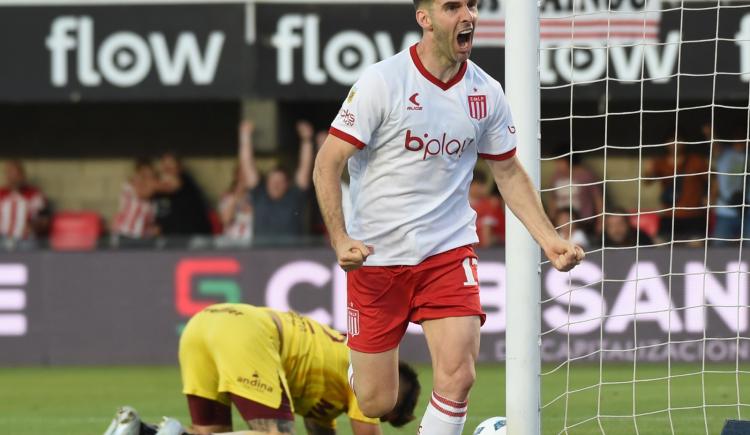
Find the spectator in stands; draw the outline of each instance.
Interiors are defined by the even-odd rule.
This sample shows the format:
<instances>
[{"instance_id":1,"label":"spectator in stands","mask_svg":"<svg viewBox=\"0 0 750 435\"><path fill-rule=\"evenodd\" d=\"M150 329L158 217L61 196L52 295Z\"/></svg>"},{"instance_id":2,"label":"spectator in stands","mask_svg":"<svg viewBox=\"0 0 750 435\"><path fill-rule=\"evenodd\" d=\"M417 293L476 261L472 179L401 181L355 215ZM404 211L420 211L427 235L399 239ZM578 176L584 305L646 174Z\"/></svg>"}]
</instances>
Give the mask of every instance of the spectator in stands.
<instances>
[{"instance_id":1,"label":"spectator in stands","mask_svg":"<svg viewBox=\"0 0 750 435\"><path fill-rule=\"evenodd\" d=\"M575 211L572 212L566 209L559 209L552 222L557 229L558 234L563 238L572 242L580 246L585 249L591 245L585 232L579 227L578 222L580 218Z\"/></svg>"},{"instance_id":2,"label":"spectator in stands","mask_svg":"<svg viewBox=\"0 0 750 435\"><path fill-rule=\"evenodd\" d=\"M714 149L712 162L714 177L711 196L713 205L712 209L716 219L712 230L711 237L721 239L738 239L742 236L748 237L747 232L750 228L745 226L744 235L742 229L744 199L746 194L746 177L747 159L746 154L747 140L744 127L736 129L730 141L717 140L711 144ZM712 140L711 128L709 123L704 130L707 139ZM728 240L716 240L712 242L718 246L730 244ZM749 220L748 210L745 210L745 220Z\"/></svg>"},{"instance_id":3,"label":"spectator in stands","mask_svg":"<svg viewBox=\"0 0 750 435\"><path fill-rule=\"evenodd\" d=\"M41 191L28 183L24 167L20 161L12 160L5 163L4 168L5 185L0 188L0 238L13 243L30 240L48 235L50 222L50 215L47 201Z\"/></svg>"},{"instance_id":4,"label":"spectator in stands","mask_svg":"<svg viewBox=\"0 0 750 435\"><path fill-rule=\"evenodd\" d=\"M218 208L223 230L221 241L224 244L228 243L234 245L248 245L252 242L253 230L253 209L250 197L250 192L245 172L241 170L238 164L230 187L222 196L219 202ZM243 121L240 125L238 143L242 143L244 137L250 137L255 129L252 121Z\"/></svg>"},{"instance_id":5,"label":"spectator in stands","mask_svg":"<svg viewBox=\"0 0 750 435\"><path fill-rule=\"evenodd\" d=\"M554 189L551 193L553 197L548 200L548 213L553 219L557 214L558 210L572 210L579 215L582 220L579 225L586 233L592 235L601 233L603 202L603 196L600 184L596 184L598 180L591 170L582 163L581 153L568 154L571 148L567 145L559 146L559 155L563 156L555 160L555 170L552 182Z\"/></svg>"},{"instance_id":6,"label":"spectator in stands","mask_svg":"<svg viewBox=\"0 0 750 435\"><path fill-rule=\"evenodd\" d=\"M160 171L156 191L154 198L157 206L156 220L162 235L170 237L185 237L195 235L206 235L211 233L211 226L205 199L203 193L193 178L184 168L181 162L173 152L167 152L162 155L159 161Z\"/></svg>"},{"instance_id":7,"label":"spectator in stands","mask_svg":"<svg viewBox=\"0 0 750 435\"><path fill-rule=\"evenodd\" d=\"M305 232L306 207L308 202L307 194L311 185L311 174L313 162L313 127L308 121L298 121L296 127L300 141L298 166L291 184L287 174L280 166L272 170L262 180L256 165L251 131L240 138L240 166L250 191L254 210L254 238L261 243L271 242L275 243L296 242Z\"/></svg>"},{"instance_id":8,"label":"spectator in stands","mask_svg":"<svg viewBox=\"0 0 750 435\"><path fill-rule=\"evenodd\" d=\"M630 223L627 214L622 209L615 209L613 210L608 210L604 223L604 247L625 247L644 246L653 245L653 240L645 232L635 229Z\"/></svg>"},{"instance_id":9,"label":"spectator in stands","mask_svg":"<svg viewBox=\"0 0 750 435\"><path fill-rule=\"evenodd\" d=\"M156 224L156 208L152 200L157 187L157 175L152 163L149 159L140 159L135 163L134 172L122 185L119 204L119 209L112 222L111 231L113 235L117 236L117 246L141 246L143 241L152 239L159 234L159 229Z\"/></svg>"},{"instance_id":10,"label":"spectator in stands","mask_svg":"<svg viewBox=\"0 0 750 435\"><path fill-rule=\"evenodd\" d=\"M658 157L644 161L644 176L652 178L646 182L660 181L662 189L661 200L663 211L660 221L660 236L665 240L672 240L672 222L674 218L674 240L687 240L705 237L706 227L706 207L708 191L708 161L700 152L696 145L686 144L682 138L671 136L667 141L664 154Z\"/></svg>"},{"instance_id":11,"label":"spectator in stands","mask_svg":"<svg viewBox=\"0 0 750 435\"><path fill-rule=\"evenodd\" d=\"M473 177L469 190L469 201L471 206L475 211L477 215L476 222L477 233L479 240L478 247L484 247L503 245L505 238L505 224L504 205L502 199L497 195L492 195L489 193L490 187L486 173L480 170L474 170Z\"/></svg>"}]
</instances>

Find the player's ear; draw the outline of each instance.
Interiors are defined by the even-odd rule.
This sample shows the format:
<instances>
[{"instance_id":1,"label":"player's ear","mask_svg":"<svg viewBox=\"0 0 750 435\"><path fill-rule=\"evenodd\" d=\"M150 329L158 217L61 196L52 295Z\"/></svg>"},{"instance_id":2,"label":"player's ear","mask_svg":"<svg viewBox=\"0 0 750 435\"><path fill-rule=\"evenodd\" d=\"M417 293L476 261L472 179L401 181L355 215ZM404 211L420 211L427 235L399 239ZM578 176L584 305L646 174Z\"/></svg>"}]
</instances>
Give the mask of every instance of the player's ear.
<instances>
[{"instance_id":1,"label":"player's ear","mask_svg":"<svg viewBox=\"0 0 750 435\"><path fill-rule=\"evenodd\" d=\"M421 7L416 10L416 20L419 26L424 30L432 30L432 24L430 15L428 10L424 7Z\"/></svg>"}]
</instances>

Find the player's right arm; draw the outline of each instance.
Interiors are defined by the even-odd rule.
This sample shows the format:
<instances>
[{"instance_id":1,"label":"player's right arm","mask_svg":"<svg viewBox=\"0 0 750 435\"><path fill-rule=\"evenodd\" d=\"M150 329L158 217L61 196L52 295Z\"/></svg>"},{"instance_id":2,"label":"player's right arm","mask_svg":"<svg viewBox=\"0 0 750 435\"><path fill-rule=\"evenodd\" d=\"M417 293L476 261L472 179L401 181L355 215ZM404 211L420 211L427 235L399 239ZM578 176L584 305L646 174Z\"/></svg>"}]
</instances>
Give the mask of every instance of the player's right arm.
<instances>
[{"instance_id":1,"label":"player's right arm","mask_svg":"<svg viewBox=\"0 0 750 435\"><path fill-rule=\"evenodd\" d=\"M320 209L330 237L332 246L336 254L339 265L346 271L354 270L362 265L369 254L369 248L362 242L350 238L346 231L342 208L342 198L340 181L343 170L349 158L359 150L349 143L333 135L329 135L317 155L313 172L313 179Z\"/></svg>"},{"instance_id":2,"label":"player's right arm","mask_svg":"<svg viewBox=\"0 0 750 435\"><path fill-rule=\"evenodd\" d=\"M508 206L524 225L532 236L542 248L553 266L559 271L568 271L583 260L585 255L582 248L560 237L546 215L536 190L531 180L516 156L501 160L486 160L489 166L499 189Z\"/></svg>"}]
</instances>

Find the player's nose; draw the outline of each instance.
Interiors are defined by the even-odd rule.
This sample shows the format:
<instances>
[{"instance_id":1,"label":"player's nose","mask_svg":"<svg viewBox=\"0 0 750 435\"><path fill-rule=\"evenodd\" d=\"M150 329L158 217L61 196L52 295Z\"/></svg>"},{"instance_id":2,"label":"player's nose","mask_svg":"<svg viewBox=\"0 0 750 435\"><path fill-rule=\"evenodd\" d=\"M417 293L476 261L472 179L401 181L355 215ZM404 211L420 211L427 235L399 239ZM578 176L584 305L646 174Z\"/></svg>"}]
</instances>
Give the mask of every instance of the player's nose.
<instances>
[{"instance_id":1,"label":"player's nose","mask_svg":"<svg viewBox=\"0 0 750 435\"><path fill-rule=\"evenodd\" d=\"M475 18L476 14L474 10L470 7L468 3L462 6L461 11L461 22L473 22Z\"/></svg>"}]
</instances>

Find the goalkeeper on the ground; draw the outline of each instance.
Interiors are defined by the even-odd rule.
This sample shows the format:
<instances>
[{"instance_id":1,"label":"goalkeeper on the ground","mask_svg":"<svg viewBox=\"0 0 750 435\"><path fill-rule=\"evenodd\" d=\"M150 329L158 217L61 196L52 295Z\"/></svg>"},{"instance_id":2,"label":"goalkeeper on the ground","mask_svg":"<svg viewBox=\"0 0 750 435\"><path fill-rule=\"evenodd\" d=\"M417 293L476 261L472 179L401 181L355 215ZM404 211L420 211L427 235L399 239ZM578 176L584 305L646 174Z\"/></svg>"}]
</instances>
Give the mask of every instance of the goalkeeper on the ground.
<instances>
[{"instance_id":1,"label":"goalkeeper on the ground","mask_svg":"<svg viewBox=\"0 0 750 435\"><path fill-rule=\"evenodd\" d=\"M308 434L336 434L335 419L342 413L348 414L354 435L381 435L380 421L400 427L412 420L420 388L416 374L408 365L401 363L399 397L394 410L379 419L367 418L361 411L348 380L349 351L345 343L346 335L295 312L284 312L243 304L221 304L208 307L190 319L183 332L179 346L179 359L184 393L187 397L193 427L186 431L173 421L167 421L158 433L163 435L228 433L233 430L230 405L234 404L251 431L274 434L294 434L294 414L302 415ZM151 430L127 412L119 412L106 435L144 435Z\"/></svg>"}]
</instances>

